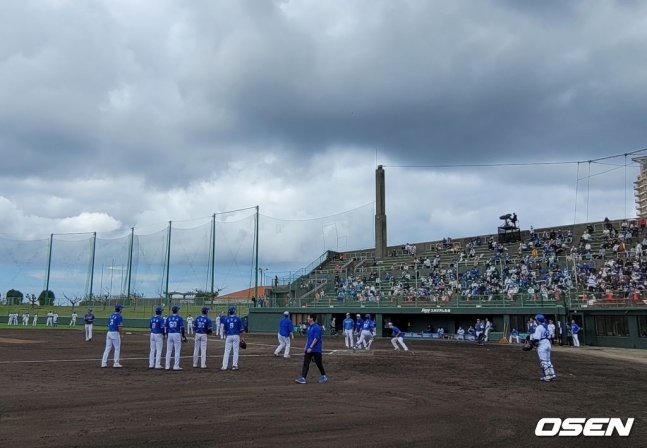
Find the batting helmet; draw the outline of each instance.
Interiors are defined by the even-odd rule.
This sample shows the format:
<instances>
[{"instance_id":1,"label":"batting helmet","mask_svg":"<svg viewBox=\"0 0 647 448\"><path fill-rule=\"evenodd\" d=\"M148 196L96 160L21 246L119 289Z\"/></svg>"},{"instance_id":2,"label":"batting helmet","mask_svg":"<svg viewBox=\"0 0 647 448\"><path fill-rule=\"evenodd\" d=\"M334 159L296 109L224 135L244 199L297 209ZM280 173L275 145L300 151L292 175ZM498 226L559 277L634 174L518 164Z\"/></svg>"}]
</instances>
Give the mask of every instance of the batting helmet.
<instances>
[{"instance_id":1,"label":"batting helmet","mask_svg":"<svg viewBox=\"0 0 647 448\"><path fill-rule=\"evenodd\" d=\"M346 313L346 317L350 317L350 313Z\"/></svg>"},{"instance_id":2,"label":"batting helmet","mask_svg":"<svg viewBox=\"0 0 647 448\"><path fill-rule=\"evenodd\" d=\"M201 311L203 315L204 314L207 314L210 310L210 308L208 307L203 307Z\"/></svg>"},{"instance_id":3,"label":"batting helmet","mask_svg":"<svg viewBox=\"0 0 647 448\"><path fill-rule=\"evenodd\" d=\"M158 306L158 307L155 308L155 313L159 315L163 312L163 308Z\"/></svg>"},{"instance_id":4,"label":"batting helmet","mask_svg":"<svg viewBox=\"0 0 647 448\"><path fill-rule=\"evenodd\" d=\"M361 315L359 314L356 315L357 318L361 318Z\"/></svg>"},{"instance_id":5,"label":"batting helmet","mask_svg":"<svg viewBox=\"0 0 647 448\"><path fill-rule=\"evenodd\" d=\"M230 315L231 314L235 314L236 310L236 307L230 307L228 311Z\"/></svg>"},{"instance_id":6,"label":"batting helmet","mask_svg":"<svg viewBox=\"0 0 647 448\"><path fill-rule=\"evenodd\" d=\"M289 311L286 310L283 314L285 315L283 316L289 316Z\"/></svg>"},{"instance_id":7,"label":"batting helmet","mask_svg":"<svg viewBox=\"0 0 647 448\"><path fill-rule=\"evenodd\" d=\"M115 311L119 311L123 309L124 308L123 305L119 304L118 303L115 307Z\"/></svg>"},{"instance_id":8,"label":"batting helmet","mask_svg":"<svg viewBox=\"0 0 647 448\"><path fill-rule=\"evenodd\" d=\"M545 321L545 317L541 314L539 314L535 316L535 320L537 320L539 322L543 323Z\"/></svg>"},{"instance_id":9,"label":"batting helmet","mask_svg":"<svg viewBox=\"0 0 647 448\"><path fill-rule=\"evenodd\" d=\"M172 307L172 311L173 313L177 313L180 309L180 307L176 305Z\"/></svg>"}]
</instances>

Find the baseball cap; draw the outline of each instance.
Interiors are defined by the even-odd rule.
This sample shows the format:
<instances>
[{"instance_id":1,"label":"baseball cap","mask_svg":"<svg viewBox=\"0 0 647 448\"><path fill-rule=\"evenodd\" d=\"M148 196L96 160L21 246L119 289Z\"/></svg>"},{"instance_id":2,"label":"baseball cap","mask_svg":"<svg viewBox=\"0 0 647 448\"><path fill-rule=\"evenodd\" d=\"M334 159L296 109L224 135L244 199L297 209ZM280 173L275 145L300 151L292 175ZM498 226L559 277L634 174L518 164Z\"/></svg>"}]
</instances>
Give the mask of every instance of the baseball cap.
<instances>
[{"instance_id":1,"label":"baseball cap","mask_svg":"<svg viewBox=\"0 0 647 448\"><path fill-rule=\"evenodd\" d=\"M286 316L289 316L289 311L286 310L283 314Z\"/></svg>"},{"instance_id":2,"label":"baseball cap","mask_svg":"<svg viewBox=\"0 0 647 448\"><path fill-rule=\"evenodd\" d=\"M180 307L176 305L172 307L172 312L176 313L177 312L180 310Z\"/></svg>"},{"instance_id":3,"label":"baseball cap","mask_svg":"<svg viewBox=\"0 0 647 448\"><path fill-rule=\"evenodd\" d=\"M229 314L234 314L236 312L236 308L234 307L230 307L228 310Z\"/></svg>"},{"instance_id":4,"label":"baseball cap","mask_svg":"<svg viewBox=\"0 0 647 448\"><path fill-rule=\"evenodd\" d=\"M210 308L208 307L203 307L201 311L204 314L208 313L210 310Z\"/></svg>"},{"instance_id":5,"label":"baseball cap","mask_svg":"<svg viewBox=\"0 0 647 448\"><path fill-rule=\"evenodd\" d=\"M119 311L124 308L123 305L119 304L118 303L115 307L115 311Z\"/></svg>"},{"instance_id":6,"label":"baseball cap","mask_svg":"<svg viewBox=\"0 0 647 448\"><path fill-rule=\"evenodd\" d=\"M158 307L155 308L155 313L157 314L161 314L163 312L163 308L158 306Z\"/></svg>"}]
</instances>

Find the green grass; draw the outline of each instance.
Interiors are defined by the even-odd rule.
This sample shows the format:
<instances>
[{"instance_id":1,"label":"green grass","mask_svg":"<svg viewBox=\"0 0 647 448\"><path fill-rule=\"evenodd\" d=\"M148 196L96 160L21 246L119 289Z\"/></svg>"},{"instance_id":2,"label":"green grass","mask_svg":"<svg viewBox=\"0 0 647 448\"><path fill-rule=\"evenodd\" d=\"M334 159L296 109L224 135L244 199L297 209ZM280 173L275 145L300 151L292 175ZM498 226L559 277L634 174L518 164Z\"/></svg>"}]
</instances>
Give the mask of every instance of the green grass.
<instances>
[{"instance_id":1,"label":"green grass","mask_svg":"<svg viewBox=\"0 0 647 448\"><path fill-rule=\"evenodd\" d=\"M24 326L20 325L16 326L4 324L0 324L0 329L6 329L20 331L42 331L46 330L59 331L84 331L84 324L78 324L74 327L70 327L66 325L61 325L57 327L47 327L43 324L39 324L39 325L35 327L31 326L31 320L29 326ZM124 327L124 331L131 332L147 332L150 330L148 328L144 328ZM100 326L95 324L94 327L95 330L103 330L107 329L107 326Z\"/></svg>"},{"instance_id":2,"label":"green grass","mask_svg":"<svg viewBox=\"0 0 647 448\"><path fill-rule=\"evenodd\" d=\"M36 312L40 318L46 317L48 311L53 311L59 314L59 317L70 317L73 311L71 306L57 306L43 307L37 306L32 308L31 304L24 304L20 305L4 305L0 306L0 315L6 316L11 313L15 312L19 314L19 323L20 325L23 312L28 312L32 317ZM139 306L135 309L128 307L123 309L122 312L124 319L139 319L148 318L154 315L155 304L154 305ZM210 306L211 310L209 314L214 317L221 312L227 313L228 307L232 305L237 306L237 314L240 316L246 316L249 312L249 305L231 304L226 304ZM180 307L180 314L185 318L190 314L195 317L201 314L202 306L181 304ZM106 306L105 310L101 304L92 306L94 317L101 318L108 318L114 311L114 306ZM82 321L81 317L86 313L88 307L80 307L78 306L74 308L78 315L78 321ZM170 307L166 307L165 313L171 315Z\"/></svg>"}]
</instances>

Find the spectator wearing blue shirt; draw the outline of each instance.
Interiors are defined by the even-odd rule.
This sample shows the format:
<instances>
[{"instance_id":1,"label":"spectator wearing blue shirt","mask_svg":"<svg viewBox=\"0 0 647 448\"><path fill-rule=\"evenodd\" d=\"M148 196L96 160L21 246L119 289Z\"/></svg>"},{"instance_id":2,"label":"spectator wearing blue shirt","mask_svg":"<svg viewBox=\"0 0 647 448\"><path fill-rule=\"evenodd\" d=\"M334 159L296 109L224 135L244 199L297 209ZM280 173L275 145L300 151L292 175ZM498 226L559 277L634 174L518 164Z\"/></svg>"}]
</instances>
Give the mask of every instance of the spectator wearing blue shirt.
<instances>
[{"instance_id":1,"label":"spectator wearing blue shirt","mask_svg":"<svg viewBox=\"0 0 647 448\"><path fill-rule=\"evenodd\" d=\"M351 317L350 318L350 313L346 313L346 318L343 322L343 326L345 339L345 344L346 348L352 348L354 344L353 334L353 330L355 325L355 323Z\"/></svg>"},{"instance_id":2,"label":"spectator wearing blue shirt","mask_svg":"<svg viewBox=\"0 0 647 448\"><path fill-rule=\"evenodd\" d=\"M149 320L150 340L149 369L162 369L161 360L161 355L163 347L163 341L165 333L164 322L161 315L163 311L162 307L156 307L154 316Z\"/></svg>"},{"instance_id":3,"label":"spectator wearing blue shirt","mask_svg":"<svg viewBox=\"0 0 647 448\"><path fill-rule=\"evenodd\" d=\"M284 350L284 357L289 359L290 355L291 338L293 338L293 325L291 320L289 317L289 312L285 310L284 316L279 323L279 328L278 337L279 345L275 351L273 356L277 357L280 356L281 351Z\"/></svg>"},{"instance_id":4,"label":"spectator wearing blue shirt","mask_svg":"<svg viewBox=\"0 0 647 448\"><path fill-rule=\"evenodd\" d=\"M200 367L203 369L207 368L206 364L207 338L208 335L212 334L213 330L212 320L208 317L209 307L203 307L201 311L202 314L194 320L193 325L195 335L194 339L193 368L198 368L198 358L202 359Z\"/></svg>"},{"instance_id":5,"label":"spectator wearing blue shirt","mask_svg":"<svg viewBox=\"0 0 647 448\"><path fill-rule=\"evenodd\" d=\"M571 325L572 338L574 347L579 347L580 345L578 333L580 329L580 328L575 321L576 320L572 320Z\"/></svg>"},{"instance_id":6,"label":"spectator wearing blue shirt","mask_svg":"<svg viewBox=\"0 0 647 448\"><path fill-rule=\"evenodd\" d=\"M393 325L393 323L389 322L388 326L392 331L393 338L391 340L395 350L399 350L398 343L401 345L404 350L404 351L408 351L408 347L404 344L403 339L404 334L401 332L399 328Z\"/></svg>"},{"instance_id":7,"label":"spectator wearing blue shirt","mask_svg":"<svg viewBox=\"0 0 647 448\"><path fill-rule=\"evenodd\" d=\"M307 342L304 349L305 353L301 376L300 378L294 381L300 384L305 384L307 375L309 370L309 366L313 359L321 374L319 383L326 383L327 379L322 362L322 333L321 329L317 323L317 314L308 315L308 322L309 326L307 336Z\"/></svg>"},{"instance_id":8,"label":"spectator wearing blue shirt","mask_svg":"<svg viewBox=\"0 0 647 448\"><path fill-rule=\"evenodd\" d=\"M121 313L123 306L119 304L115 306L115 311L108 319L108 331L106 337L106 345L103 356L101 365L102 369L108 366L108 358L111 351L114 347L114 361L113 368L120 368L123 366L119 363L120 353L121 339L123 336L123 319Z\"/></svg>"},{"instance_id":9,"label":"spectator wearing blue shirt","mask_svg":"<svg viewBox=\"0 0 647 448\"><path fill-rule=\"evenodd\" d=\"M178 306L172 306L172 315L166 319L165 329L167 336L166 364L165 369L170 371L171 357L174 351L174 365L173 370L179 371L183 369L180 366L180 362L181 342L188 342L185 334L184 319L178 314L180 307Z\"/></svg>"},{"instance_id":10,"label":"spectator wearing blue shirt","mask_svg":"<svg viewBox=\"0 0 647 448\"><path fill-rule=\"evenodd\" d=\"M85 341L87 342L92 340L92 336L93 324L95 317L92 313L92 309L88 309L86 314L84 315L85 329Z\"/></svg>"},{"instance_id":11,"label":"spectator wearing blue shirt","mask_svg":"<svg viewBox=\"0 0 647 448\"><path fill-rule=\"evenodd\" d=\"M242 335L244 332L244 328L241 319L235 315L236 309L235 307L229 307L229 315L224 320L224 329L226 336L225 348L221 370L227 370L230 352L233 350L232 370L238 370L238 362L240 343L245 340Z\"/></svg>"}]
</instances>

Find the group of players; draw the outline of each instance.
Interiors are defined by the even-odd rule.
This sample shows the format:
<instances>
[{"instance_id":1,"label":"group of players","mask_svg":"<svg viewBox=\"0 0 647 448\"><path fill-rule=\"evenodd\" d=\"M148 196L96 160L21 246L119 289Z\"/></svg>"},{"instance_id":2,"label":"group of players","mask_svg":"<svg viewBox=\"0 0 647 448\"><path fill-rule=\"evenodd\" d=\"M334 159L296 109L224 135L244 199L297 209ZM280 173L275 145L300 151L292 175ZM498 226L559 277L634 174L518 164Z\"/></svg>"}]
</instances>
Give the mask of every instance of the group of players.
<instances>
[{"instance_id":1,"label":"group of players","mask_svg":"<svg viewBox=\"0 0 647 448\"><path fill-rule=\"evenodd\" d=\"M49 326L58 327L58 313L51 311L47 313L47 317L45 325ZM18 322L19 313L10 313L8 317L7 325L10 326L14 325L17 326ZM22 313L22 326L28 326L30 318L31 317L29 313ZM70 321L69 326L75 326L77 318L77 313L73 313ZM32 321L32 326L37 326L38 322L38 315L34 313Z\"/></svg>"},{"instance_id":2,"label":"group of players","mask_svg":"<svg viewBox=\"0 0 647 448\"><path fill-rule=\"evenodd\" d=\"M162 317L163 307L156 307L155 314L149 321L150 341L149 368L171 370L171 362L173 357L173 371L183 370L180 366L180 357L182 342L188 342L183 316L179 315L180 306L173 306L171 315L166 318ZM218 330L221 336L226 336L225 349L221 370L227 370L230 353L233 351L232 370L238 370L239 347L245 348L246 344L243 337L244 329L242 321L236 314L236 307L229 307L229 316L218 318L219 326ZM207 336L213 333L213 323L208 314L211 308L203 307L200 315L191 321L191 331L195 334L194 341L193 368L207 368L206 364ZM121 368L120 357L121 341L124 335L123 328L122 305L115 305L115 311L108 319L108 331L106 337L106 345L101 364L102 369L108 367L108 359L113 349L113 368ZM161 357L165 339L167 342L165 366L161 366ZM88 317L93 322L94 318L90 310L85 317L87 329ZM86 341L89 340L86 329Z\"/></svg>"}]
</instances>

